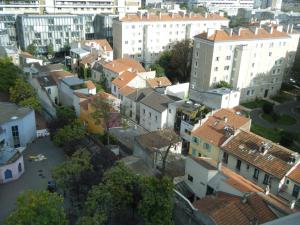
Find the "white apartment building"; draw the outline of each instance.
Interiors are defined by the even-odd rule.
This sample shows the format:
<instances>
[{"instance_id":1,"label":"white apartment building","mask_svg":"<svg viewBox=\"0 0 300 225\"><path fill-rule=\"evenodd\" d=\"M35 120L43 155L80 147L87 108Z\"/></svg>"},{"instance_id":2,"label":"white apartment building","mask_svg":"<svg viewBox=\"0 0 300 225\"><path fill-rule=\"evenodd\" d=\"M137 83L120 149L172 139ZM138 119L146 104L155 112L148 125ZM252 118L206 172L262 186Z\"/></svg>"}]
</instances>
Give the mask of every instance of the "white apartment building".
<instances>
[{"instance_id":1,"label":"white apartment building","mask_svg":"<svg viewBox=\"0 0 300 225\"><path fill-rule=\"evenodd\" d=\"M226 11L228 14L228 15L232 16L237 14L239 8L253 9L254 4L254 0L190 0L189 3L192 6L205 6L211 12L216 12L220 10Z\"/></svg>"},{"instance_id":2,"label":"white apartment building","mask_svg":"<svg viewBox=\"0 0 300 225\"><path fill-rule=\"evenodd\" d=\"M25 0L17 1L19 0L6 1L2 0L0 3L0 14L6 14L10 13L17 14L27 14L60 13L85 14L96 14L101 13L132 12L136 12L141 6L141 0L78 0Z\"/></svg>"},{"instance_id":3,"label":"white apartment building","mask_svg":"<svg viewBox=\"0 0 300 225\"><path fill-rule=\"evenodd\" d=\"M139 12L135 14L120 15L119 19L113 20L113 34L114 58L121 58L125 56L133 58L147 65L154 63L159 57L161 52L165 50L171 49L172 45L178 41L186 39L190 39L199 33L206 32L208 28L212 28L219 29L223 26L228 27L229 20L221 15L215 14L208 14L202 15L198 14L170 13L160 13L154 14L146 12Z\"/></svg>"},{"instance_id":4,"label":"white apartment building","mask_svg":"<svg viewBox=\"0 0 300 225\"><path fill-rule=\"evenodd\" d=\"M206 33L195 36L190 83L190 98L195 101L199 100L201 91L205 91L214 87L220 81L225 81L231 84L232 88L241 92L240 103L258 98L268 97L276 94L280 88L284 76L293 64L299 39L299 34L293 33L293 28L288 26L286 30L279 26L277 28L271 27L261 28L257 27L248 29L244 28L240 28L236 30L231 29L215 30L210 30Z\"/></svg>"}]
</instances>

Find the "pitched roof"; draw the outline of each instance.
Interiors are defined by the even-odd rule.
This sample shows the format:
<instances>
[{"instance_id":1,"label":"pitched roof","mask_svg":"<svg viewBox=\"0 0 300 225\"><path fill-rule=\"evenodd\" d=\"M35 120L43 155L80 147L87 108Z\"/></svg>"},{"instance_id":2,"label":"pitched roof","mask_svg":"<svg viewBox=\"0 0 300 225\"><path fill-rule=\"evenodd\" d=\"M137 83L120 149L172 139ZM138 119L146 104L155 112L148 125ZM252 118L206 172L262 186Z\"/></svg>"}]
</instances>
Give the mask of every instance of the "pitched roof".
<instances>
[{"instance_id":1,"label":"pitched roof","mask_svg":"<svg viewBox=\"0 0 300 225\"><path fill-rule=\"evenodd\" d=\"M132 59L126 58L119 58L121 59L116 59L103 65L103 67L114 72L119 73L128 70L135 72L145 72L145 70L144 68L139 62Z\"/></svg>"},{"instance_id":2,"label":"pitched roof","mask_svg":"<svg viewBox=\"0 0 300 225\"><path fill-rule=\"evenodd\" d=\"M37 77L37 79L41 87L45 87L54 86L56 85L55 79L54 81L53 77L49 76L40 76L42 77Z\"/></svg>"},{"instance_id":3,"label":"pitched roof","mask_svg":"<svg viewBox=\"0 0 300 225\"><path fill-rule=\"evenodd\" d=\"M155 77L157 78L149 79L148 78L147 83L151 88L162 87L168 86L172 85L171 81L166 77Z\"/></svg>"},{"instance_id":4,"label":"pitched roof","mask_svg":"<svg viewBox=\"0 0 300 225\"><path fill-rule=\"evenodd\" d=\"M85 81L85 83L88 89L91 90L96 88L95 84L90 80L86 80L88 81Z\"/></svg>"},{"instance_id":5,"label":"pitched roof","mask_svg":"<svg viewBox=\"0 0 300 225\"><path fill-rule=\"evenodd\" d=\"M229 153L234 155L239 158L275 177L281 180L294 165L288 162L295 153L279 145L272 143L268 140L253 133L244 130L240 130L225 143L222 147L223 150ZM263 143L270 143L270 147L264 155L258 150Z\"/></svg>"},{"instance_id":6,"label":"pitched roof","mask_svg":"<svg viewBox=\"0 0 300 225\"><path fill-rule=\"evenodd\" d=\"M257 193L253 193L246 197L246 202L244 203L242 202L240 197L224 193L217 192L216 196L207 196L195 202L194 205L199 211L206 214L214 221L216 225L248 225L255 221L256 221L260 224L276 219L277 217L264 201Z\"/></svg>"},{"instance_id":7,"label":"pitched roof","mask_svg":"<svg viewBox=\"0 0 300 225\"><path fill-rule=\"evenodd\" d=\"M86 100L83 101L79 103L82 108L86 110L88 110L88 104L92 103L94 101L99 97L107 100L119 100L116 97L106 92L99 92L95 95L93 95L87 96ZM112 108L111 111L111 112L115 112L116 110Z\"/></svg>"},{"instance_id":8,"label":"pitched roof","mask_svg":"<svg viewBox=\"0 0 300 225\"><path fill-rule=\"evenodd\" d=\"M156 111L161 112L165 111L168 107L168 104L176 101L175 98L171 98L171 96L164 95L154 91L150 93L139 102L155 110Z\"/></svg>"},{"instance_id":9,"label":"pitched roof","mask_svg":"<svg viewBox=\"0 0 300 225\"><path fill-rule=\"evenodd\" d=\"M62 79L62 78L74 76L73 74L67 71L65 71L61 70L63 71L55 71L49 72L49 76L50 76L57 82L60 80L58 79Z\"/></svg>"},{"instance_id":10,"label":"pitched roof","mask_svg":"<svg viewBox=\"0 0 300 225\"><path fill-rule=\"evenodd\" d=\"M220 109L211 116L209 116L207 120L199 127L193 131L192 130L192 135L200 138L216 146L221 146L227 138L225 132L224 128L227 126L231 127L235 129L239 129L240 128L249 122L250 122L250 119L240 115L236 114L233 110L227 109ZM224 121L227 120L226 122Z\"/></svg>"},{"instance_id":11,"label":"pitched roof","mask_svg":"<svg viewBox=\"0 0 300 225\"><path fill-rule=\"evenodd\" d=\"M24 117L32 111L33 111L32 109L25 107L21 107L13 103L7 102L0 102L0 124L12 121Z\"/></svg>"},{"instance_id":12,"label":"pitched roof","mask_svg":"<svg viewBox=\"0 0 300 225\"><path fill-rule=\"evenodd\" d=\"M132 93L130 94L126 97L136 102L139 102L140 101L150 93L154 90L151 88L139 88L141 89L137 89Z\"/></svg>"},{"instance_id":13,"label":"pitched roof","mask_svg":"<svg viewBox=\"0 0 300 225\"><path fill-rule=\"evenodd\" d=\"M97 60L98 58L98 56L94 54L89 54L85 56L80 60L80 64L84 64L83 65L87 64L91 64Z\"/></svg>"},{"instance_id":14,"label":"pitched roof","mask_svg":"<svg viewBox=\"0 0 300 225\"><path fill-rule=\"evenodd\" d=\"M200 165L204 167L209 170L217 170L217 162L214 160L210 158L200 157L194 157L190 156L190 158L191 158Z\"/></svg>"},{"instance_id":15,"label":"pitched roof","mask_svg":"<svg viewBox=\"0 0 300 225\"><path fill-rule=\"evenodd\" d=\"M126 22L143 21L154 21L152 22L159 21L190 21L217 20L228 20L228 19L217 14L209 14L211 13L206 14L207 16L200 14L195 14L191 13L191 14L171 13L161 13L159 17L159 15L150 13L148 16L146 14L140 15L137 13L133 14L127 14L122 18L118 20Z\"/></svg>"},{"instance_id":16,"label":"pitched roof","mask_svg":"<svg viewBox=\"0 0 300 225\"><path fill-rule=\"evenodd\" d=\"M104 51L110 51L114 50L112 48L106 39L97 39L93 40L87 40L83 41L84 44L91 45L93 43L95 43L99 45L103 48Z\"/></svg>"},{"instance_id":17,"label":"pitched roof","mask_svg":"<svg viewBox=\"0 0 300 225\"><path fill-rule=\"evenodd\" d=\"M292 169L292 171L287 177L297 183L300 184L300 165L299 163L293 171Z\"/></svg>"},{"instance_id":18,"label":"pitched roof","mask_svg":"<svg viewBox=\"0 0 300 225\"><path fill-rule=\"evenodd\" d=\"M253 30L246 28L240 28L240 33L239 35L239 31L233 32L231 36L229 31L228 33L224 30L216 30L213 34L208 37L207 38L207 33L203 33L195 36L195 37L205 39L216 42L219 41L232 41L251 40L261 39L278 38L288 38L289 36L286 32L282 32L275 29L275 27L272 33L263 28L257 28L257 33L255 33L255 30Z\"/></svg>"},{"instance_id":19,"label":"pitched roof","mask_svg":"<svg viewBox=\"0 0 300 225\"><path fill-rule=\"evenodd\" d=\"M122 96L127 96L132 93L135 92L136 89L132 87L128 86L125 86L120 89L119 90L119 94L124 95Z\"/></svg>"},{"instance_id":20,"label":"pitched roof","mask_svg":"<svg viewBox=\"0 0 300 225\"><path fill-rule=\"evenodd\" d=\"M124 72L113 80L112 83L113 84L119 88L121 88L125 86L132 80L136 77L136 74L132 72L126 71Z\"/></svg>"}]
</instances>

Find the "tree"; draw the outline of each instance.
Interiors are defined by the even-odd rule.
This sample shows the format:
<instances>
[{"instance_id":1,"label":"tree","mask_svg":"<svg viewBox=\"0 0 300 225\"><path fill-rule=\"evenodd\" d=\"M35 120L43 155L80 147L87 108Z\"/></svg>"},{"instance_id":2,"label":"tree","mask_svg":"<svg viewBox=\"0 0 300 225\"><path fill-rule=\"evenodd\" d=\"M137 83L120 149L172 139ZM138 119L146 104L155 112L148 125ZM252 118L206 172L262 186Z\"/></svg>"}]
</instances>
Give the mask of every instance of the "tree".
<instances>
[{"instance_id":1,"label":"tree","mask_svg":"<svg viewBox=\"0 0 300 225\"><path fill-rule=\"evenodd\" d=\"M280 145L281 145L288 148L289 147L292 145L295 138L295 135L293 133L285 132L281 132L280 136L280 140L279 141Z\"/></svg>"},{"instance_id":2,"label":"tree","mask_svg":"<svg viewBox=\"0 0 300 225\"><path fill-rule=\"evenodd\" d=\"M119 113L115 113L111 112L114 111L112 104L109 100L102 96L97 96L92 103L93 109L94 107L94 111L91 115L97 125L101 125L103 127L104 131L104 135L106 136L107 140L107 144L109 144L109 129L111 124L121 120L120 115Z\"/></svg>"},{"instance_id":3,"label":"tree","mask_svg":"<svg viewBox=\"0 0 300 225\"><path fill-rule=\"evenodd\" d=\"M54 48L52 43L51 43L47 45L47 54L51 56L53 56L54 52Z\"/></svg>"},{"instance_id":4,"label":"tree","mask_svg":"<svg viewBox=\"0 0 300 225\"><path fill-rule=\"evenodd\" d=\"M62 128L58 129L53 138L54 143L59 146L66 146L71 143L75 143L75 145L77 141L79 141L84 138L85 134L85 129L83 125L79 120L75 120L75 121L68 125L66 125ZM74 152L70 151L72 152L66 152L67 154L71 154Z\"/></svg>"},{"instance_id":5,"label":"tree","mask_svg":"<svg viewBox=\"0 0 300 225\"><path fill-rule=\"evenodd\" d=\"M27 46L27 52L28 52L32 55L36 56L37 54L37 48L35 44L31 43L31 44Z\"/></svg>"},{"instance_id":6,"label":"tree","mask_svg":"<svg viewBox=\"0 0 300 225\"><path fill-rule=\"evenodd\" d=\"M156 77L160 77L165 76L165 72L164 69L160 64L156 63L151 65L150 64L150 69L154 71L156 71Z\"/></svg>"},{"instance_id":7,"label":"tree","mask_svg":"<svg viewBox=\"0 0 300 225\"><path fill-rule=\"evenodd\" d=\"M16 209L10 214L6 221L6 225L30 225L34 224L45 225L52 224L63 225L67 224L66 216L63 207L63 198L59 196L55 193L50 193L46 191L28 190L23 193L18 197Z\"/></svg>"},{"instance_id":8,"label":"tree","mask_svg":"<svg viewBox=\"0 0 300 225\"><path fill-rule=\"evenodd\" d=\"M195 6L192 8L192 12L195 13L199 13L203 14L207 12L207 9L204 7L200 7L202 6L196 7Z\"/></svg>"},{"instance_id":9,"label":"tree","mask_svg":"<svg viewBox=\"0 0 300 225\"><path fill-rule=\"evenodd\" d=\"M172 181L168 178L164 177L163 179L159 180L154 177L149 177L142 179L141 192L141 202L139 207L139 211L144 219L146 225L173 225L172 218L172 212L173 206L172 202L173 186Z\"/></svg>"},{"instance_id":10,"label":"tree","mask_svg":"<svg viewBox=\"0 0 300 225\"><path fill-rule=\"evenodd\" d=\"M217 88L232 88L232 87L228 82L224 81L220 81L214 86Z\"/></svg>"},{"instance_id":11,"label":"tree","mask_svg":"<svg viewBox=\"0 0 300 225\"><path fill-rule=\"evenodd\" d=\"M274 111L274 104L270 103L271 102L267 102L263 104L262 108L264 113L267 114L272 114Z\"/></svg>"},{"instance_id":12,"label":"tree","mask_svg":"<svg viewBox=\"0 0 300 225\"><path fill-rule=\"evenodd\" d=\"M0 91L2 91L7 93L9 92L9 88L15 85L16 80L18 76L18 75L22 74L21 70L10 61L12 60L7 57L0 57Z\"/></svg>"},{"instance_id":13,"label":"tree","mask_svg":"<svg viewBox=\"0 0 300 225\"><path fill-rule=\"evenodd\" d=\"M61 119L65 120L69 123L73 122L76 118L76 114L74 108L66 106L61 106L57 108L56 112L56 116Z\"/></svg>"},{"instance_id":14,"label":"tree","mask_svg":"<svg viewBox=\"0 0 300 225\"><path fill-rule=\"evenodd\" d=\"M41 110L41 106L39 101L33 88L25 79L21 78L17 78L15 82L15 85L9 89L10 96L10 100L13 102L22 106L31 108L36 110L39 111Z\"/></svg>"},{"instance_id":15,"label":"tree","mask_svg":"<svg viewBox=\"0 0 300 225\"><path fill-rule=\"evenodd\" d=\"M70 46L70 45L66 43L63 48L63 53L64 51L65 56L69 56L71 47Z\"/></svg>"}]
</instances>

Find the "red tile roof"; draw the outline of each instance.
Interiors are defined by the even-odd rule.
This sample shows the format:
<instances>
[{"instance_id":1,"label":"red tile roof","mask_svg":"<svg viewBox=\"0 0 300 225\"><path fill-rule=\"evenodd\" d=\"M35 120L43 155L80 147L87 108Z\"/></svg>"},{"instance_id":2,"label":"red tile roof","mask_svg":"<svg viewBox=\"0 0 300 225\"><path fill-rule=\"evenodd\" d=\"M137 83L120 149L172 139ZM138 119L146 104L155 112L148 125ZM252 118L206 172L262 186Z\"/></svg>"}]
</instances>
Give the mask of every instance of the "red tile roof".
<instances>
[{"instance_id":1,"label":"red tile roof","mask_svg":"<svg viewBox=\"0 0 300 225\"><path fill-rule=\"evenodd\" d=\"M91 90L96 88L95 84L90 80L86 80L88 81L85 81L85 83L88 89Z\"/></svg>"},{"instance_id":2,"label":"red tile roof","mask_svg":"<svg viewBox=\"0 0 300 225\"><path fill-rule=\"evenodd\" d=\"M300 184L300 165L299 163L296 167L287 177L293 181L299 184Z\"/></svg>"},{"instance_id":3,"label":"red tile roof","mask_svg":"<svg viewBox=\"0 0 300 225\"><path fill-rule=\"evenodd\" d=\"M105 51L112 51L112 48L106 39L97 39L93 40L87 40L83 41L83 43L89 45L89 46L93 43L95 43L101 46L104 50Z\"/></svg>"},{"instance_id":4,"label":"red tile roof","mask_svg":"<svg viewBox=\"0 0 300 225\"><path fill-rule=\"evenodd\" d=\"M103 67L114 72L119 73L123 72L124 71L141 72L145 72L145 70L144 68L139 62L132 59L126 58L120 58L122 59L117 59L107 63L103 65Z\"/></svg>"},{"instance_id":5,"label":"red tile roof","mask_svg":"<svg viewBox=\"0 0 300 225\"><path fill-rule=\"evenodd\" d=\"M132 87L128 86L126 86L122 87L120 90L119 88L119 93L124 96L127 96L132 93L135 92L136 89Z\"/></svg>"},{"instance_id":6,"label":"red tile roof","mask_svg":"<svg viewBox=\"0 0 300 225\"><path fill-rule=\"evenodd\" d=\"M132 80L136 77L136 74L132 72L126 71L124 72L113 80L112 83L113 84L119 88L121 88L125 86Z\"/></svg>"},{"instance_id":7,"label":"red tile roof","mask_svg":"<svg viewBox=\"0 0 300 225\"><path fill-rule=\"evenodd\" d=\"M215 146L221 146L227 138L224 130L225 126L229 126L235 128L233 129L238 129L242 127L247 125L251 120L241 115L236 114L235 111L228 109L220 109L220 110L216 112L211 116L209 116L207 120L199 127L193 131L192 130L192 135L200 138L214 145ZM227 120L226 122L224 121Z\"/></svg>"},{"instance_id":8,"label":"red tile roof","mask_svg":"<svg viewBox=\"0 0 300 225\"><path fill-rule=\"evenodd\" d=\"M172 85L171 81L166 77L155 77L157 78L149 79L147 80L147 84L152 88L160 87L164 87Z\"/></svg>"}]
</instances>

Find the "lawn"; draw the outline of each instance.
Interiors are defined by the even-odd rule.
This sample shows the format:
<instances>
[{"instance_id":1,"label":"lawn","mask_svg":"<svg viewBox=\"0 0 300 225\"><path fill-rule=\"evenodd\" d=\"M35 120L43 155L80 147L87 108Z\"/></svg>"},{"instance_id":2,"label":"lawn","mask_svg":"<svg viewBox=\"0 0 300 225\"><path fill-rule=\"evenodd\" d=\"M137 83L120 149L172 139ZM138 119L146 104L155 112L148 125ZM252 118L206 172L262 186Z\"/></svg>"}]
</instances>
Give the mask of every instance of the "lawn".
<instances>
[{"instance_id":1,"label":"lawn","mask_svg":"<svg viewBox=\"0 0 300 225\"><path fill-rule=\"evenodd\" d=\"M275 96L271 97L271 99L277 102L281 103L292 100L293 98L293 97L289 95L282 92L281 92Z\"/></svg>"},{"instance_id":2,"label":"lawn","mask_svg":"<svg viewBox=\"0 0 300 225\"><path fill-rule=\"evenodd\" d=\"M266 101L261 99L257 99L257 100L251 102L243 103L241 105L247 108L251 109L260 108L266 103L268 102Z\"/></svg>"},{"instance_id":3,"label":"lawn","mask_svg":"<svg viewBox=\"0 0 300 225\"><path fill-rule=\"evenodd\" d=\"M300 107L296 107L295 110L296 113L300 114Z\"/></svg>"},{"instance_id":4,"label":"lawn","mask_svg":"<svg viewBox=\"0 0 300 225\"><path fill-rule=\"evenodd\" d=\"M296 123L297 121L294 117L284 114L281 115L277 114L278 117L276 121L274 120L272 115L263 113L262 116L263 119L271 123L275 123L279 125L292 125Z\"/></svg>"},{"instance_id":5,"label":"lawn","mask_svg":"<svg viewBox=\"0 0 300 225\"><path fill-rule=\"evenodd\" d=\"M252 132L258 135L268 139L274 142L278 143L280 139L280 134L281 130L277 129L270 128L266 128L257 124L254 124L254 122L251 126L251 132Z\"/></svg>"}]
</instances>

